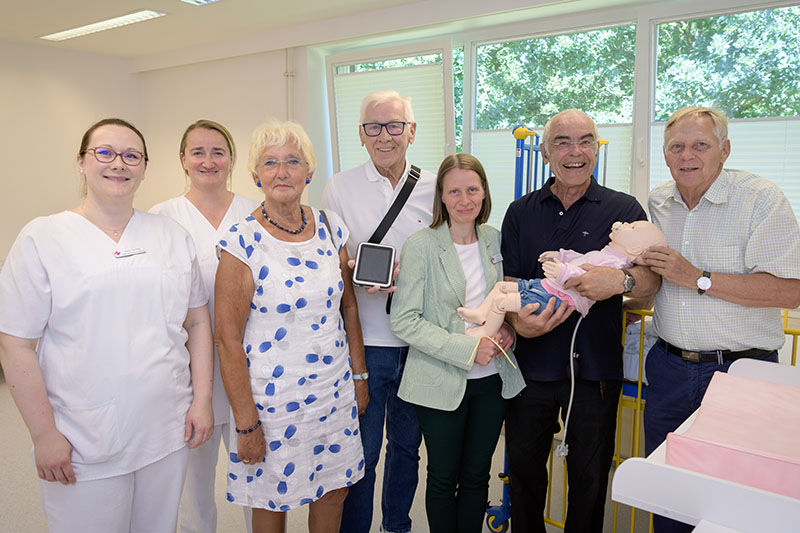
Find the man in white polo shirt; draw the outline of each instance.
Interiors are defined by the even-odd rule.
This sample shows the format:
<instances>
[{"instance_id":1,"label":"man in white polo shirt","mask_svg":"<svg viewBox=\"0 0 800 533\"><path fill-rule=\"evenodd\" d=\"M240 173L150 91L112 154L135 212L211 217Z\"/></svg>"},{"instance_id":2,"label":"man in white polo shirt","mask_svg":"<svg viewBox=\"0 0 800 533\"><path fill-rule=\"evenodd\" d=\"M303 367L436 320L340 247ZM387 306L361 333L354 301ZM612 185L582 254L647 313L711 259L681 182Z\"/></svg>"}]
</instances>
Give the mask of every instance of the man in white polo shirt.
<instances>
[{"instance_id":1,"label":"man in white polo shirt","mask_svg":"<svg viewBox=\"0 0 800 533\"><path fill-rule=\"evenodd\" d=\"M387 311L387 294L356 286L356 295L364 338L367 375L355 375L355 379L368 379L370 402L360 421L365 460L365 476L351 487L344 506L341 533L368 533L371 527L375 473L381 450L385 420L387 441L382 498L382 531L404 533L411 530L410 510L418 481L419 448L421 436L413 407L396 396L409 347L391 333ZM380 90L370 93L362 100L359 130L360 140L371 157L366 163L334 175L324 190L322 207L340 214L350 231L347 250L350 257L355 257L359 242L368 241L408 179L411 164L406 157L408 146L413 143L416 127L410 100L393 91ZM430 225L436 176L422 169L419 179L395 220L381 241L396 248L398 256L407 237Z\"/></svg>"},{"instance_id":2,"label":"man in white polo shirt","mask_svg":"<svg viewBox=\"0 0 800 533\"><path fill-rule=\"evenodd\" d=\"M645 446L648 455L698 407L714 371L726 371L734 359L746 357L777 361L777 351L784 343L781 309L800 306L800 228L788 200L776 185L752 173L722 168L730 152L730 141L727 137L727 120L720 110L701 107L686 107L675 112L666 123L663 152L674 180L658 185L650 192L649 209L653 221L665 233L669 247L652 247L644 256L651 269L662 276L662 285L655 297L654 323L659 339L647 355L646 370L648 385L644 416ZM655 532L691 531L694 527L654 515Z\"/></svg>"}]
</instances>

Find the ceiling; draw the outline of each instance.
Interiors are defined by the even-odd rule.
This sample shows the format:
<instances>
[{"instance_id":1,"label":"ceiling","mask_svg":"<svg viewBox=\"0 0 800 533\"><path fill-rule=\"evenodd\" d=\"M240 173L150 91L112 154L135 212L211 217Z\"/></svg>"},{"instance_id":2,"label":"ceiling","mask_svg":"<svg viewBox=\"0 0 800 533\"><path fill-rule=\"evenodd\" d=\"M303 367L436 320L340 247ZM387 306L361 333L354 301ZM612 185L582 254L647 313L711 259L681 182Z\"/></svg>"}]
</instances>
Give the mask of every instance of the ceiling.
<instances>
[{"instance_id":1,"label":"ceiling","mask_svg":"<svg viewBox=\"0 0 800 533\"><path fill-rule=\"evenodd\" d=\"M26 44L40 44L71 50L121 57L133 57L192 47L251 34L316 22L414 3L420 0L306 0L297 1L277 0L226 0L200 7L175 0L78 0L74 1L52 0L0 0L3 15L0 19L0 40ZM55 43L38 38L41 36L146 9L164 12L166 16L127 26Z\"/></svg>"},{"instance_id":2,"label":"ceiling","mask_svg":"<svg viewBox=\"0 0 800 533\"><path fill-rule=\"evenodd\" d=\"M441 34L441 24L448 24L445 31L452 32L494 24L520 21L528 18L653 3L670 3L682 0L379 0L223 0L201 7L174 0L0 0L3 15L0 19L0 41L50 47L134 60L134 70L143 70L266 50L357 37L361 39L400 29L411 30L405 38L420 38L431 32ZM59 42L44 41L41 36L146 9L164 12L167 16Z\"/></svg>"}]
</instances>

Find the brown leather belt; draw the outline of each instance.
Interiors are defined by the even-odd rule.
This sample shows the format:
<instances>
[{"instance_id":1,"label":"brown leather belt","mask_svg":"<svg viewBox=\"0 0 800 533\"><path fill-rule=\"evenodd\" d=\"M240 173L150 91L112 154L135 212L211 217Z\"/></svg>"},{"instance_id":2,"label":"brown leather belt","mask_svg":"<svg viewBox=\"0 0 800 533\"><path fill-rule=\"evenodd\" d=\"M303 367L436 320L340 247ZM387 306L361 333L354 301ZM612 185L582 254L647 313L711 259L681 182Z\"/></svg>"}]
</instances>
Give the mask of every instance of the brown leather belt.
<instances>
[{"instance_id":1,"label":"brown leather belt","mask_svg":"<svg viewBox=\"0 0 800 533\"><path fill-rule=\"evenodd\" d=\"M751 358L766 355L773 352L771 350L755 349L751 349L740 351L721 350L703 351L692 351L684 350L668 343L659 337L657 344L671 354L679 357L684 360L692 362L708 362L731 361L743 358Z\"/></svg>"}]
</instances>

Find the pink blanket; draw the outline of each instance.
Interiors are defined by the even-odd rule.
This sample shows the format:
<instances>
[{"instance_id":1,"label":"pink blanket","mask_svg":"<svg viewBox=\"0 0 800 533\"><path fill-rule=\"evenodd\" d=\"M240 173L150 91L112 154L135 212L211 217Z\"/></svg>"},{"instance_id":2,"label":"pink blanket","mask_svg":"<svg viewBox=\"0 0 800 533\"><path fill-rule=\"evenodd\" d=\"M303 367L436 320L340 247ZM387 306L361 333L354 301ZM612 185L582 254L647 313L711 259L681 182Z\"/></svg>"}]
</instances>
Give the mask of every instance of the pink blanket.
<instances>
[{"instance_id":1,"label":"pink blanket","mask_svg":"<svg viewBox=\"0 0 800 533\"><path fill-rule=\"evenodd\" d=\"M714 375L691 427L683 434L670 433L667 437L666 463L716 477L800 499L800 388L719 372Z\"/></svg>"}]
</instances>

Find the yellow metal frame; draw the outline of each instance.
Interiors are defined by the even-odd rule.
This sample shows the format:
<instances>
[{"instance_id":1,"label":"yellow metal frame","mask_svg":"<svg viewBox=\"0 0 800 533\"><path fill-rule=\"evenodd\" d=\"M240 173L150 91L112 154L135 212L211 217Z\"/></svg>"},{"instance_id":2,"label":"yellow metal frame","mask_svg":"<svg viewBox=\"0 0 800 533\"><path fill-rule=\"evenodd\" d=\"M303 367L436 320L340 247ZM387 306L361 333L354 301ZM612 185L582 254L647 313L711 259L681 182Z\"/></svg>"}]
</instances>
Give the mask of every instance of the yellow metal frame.
<instances>
[{"instance_id":1,"label":"yellow metal frame","mask_svg":"<svg viewBox=\"0 0 800 533\"><path fill-rule=\"evenodd\" d=\"M551 449L548 461L548 482L544 522L562 529L565 527L567 500L567 467L565 458L562 458L563 467L562 494L561 516L559 521L551 517L551 508L552 482L555 442L551 442Z\"/></svg>"},{"instance_id":2,"label":"yellow metal frame","mask_svg":"<svg viewBox=\"0 0 800 533\"><path fill-rule=\"evenodd\" d=\"M615 453L613 460L616 468L628 458L640 456L640 436L644 401L642 397L643 385L642 381L644 358L645 318L653 315L652 310L629 310L623 312L623 324L627 324L628 314L638 315L641 322L639 334L639 358L636 397L629 397L621 392L617 416ZM627 458L623 457L621 452L622 442L622 413L624 408L632 408L633 426ZM617 523L618 503L613 501L612 530L617 532ZM630 532L633 533L635 528L636 508L631 508ZM622 336L622 344L625 345L626 329L624 326ZM650 531L652 531L652 521L651 519Z\"/></svg>"}]
</instances>

